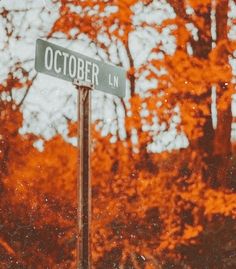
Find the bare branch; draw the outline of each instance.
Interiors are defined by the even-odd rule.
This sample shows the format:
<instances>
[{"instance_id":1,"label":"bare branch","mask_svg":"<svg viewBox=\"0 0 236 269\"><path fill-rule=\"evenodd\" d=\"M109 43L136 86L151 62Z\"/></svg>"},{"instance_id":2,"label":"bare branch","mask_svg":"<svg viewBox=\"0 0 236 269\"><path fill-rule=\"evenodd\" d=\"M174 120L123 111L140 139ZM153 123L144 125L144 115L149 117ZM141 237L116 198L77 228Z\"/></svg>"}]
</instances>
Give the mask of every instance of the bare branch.
<instances>
[{"instance_id":1,"label":"bare branch","mask_svg":"<svg viewBox=\"0 0 236 269\"><path fill-rule=\"evenodd\" d=\"M31 83L29 83L26 89L26 91L22 99L18 105L19 108L23 103L32 85L37 76L37 74L32 78Z\"/></svg>"}]
</instances>

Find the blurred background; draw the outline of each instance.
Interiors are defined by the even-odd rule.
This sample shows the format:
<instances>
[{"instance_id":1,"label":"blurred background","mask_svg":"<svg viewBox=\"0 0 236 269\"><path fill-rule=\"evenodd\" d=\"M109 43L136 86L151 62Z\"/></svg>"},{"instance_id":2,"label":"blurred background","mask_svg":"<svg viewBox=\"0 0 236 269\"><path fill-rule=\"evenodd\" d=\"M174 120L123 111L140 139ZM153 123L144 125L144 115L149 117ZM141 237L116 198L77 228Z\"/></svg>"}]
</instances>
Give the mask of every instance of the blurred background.
<instances>
[{"instance_id":1,"label":"blurred background","mask_svg":"<svg viewBox=\"0 0 236 269\"><path fill-rule=\"evenodd\" d=\"M127 96L123 99L96 91L92 92L92 191L93 195L92 230L92 269L236 269L236 98L235 92L236 72L236 4L235 0L95 0L91 1L61 0L0 0L0 269L76 268L76 225L77 219L76 197L77 163L77 92L72 84L35 72L34 65L36 39L41 38L99 60L123 67L127 72Z\"/></svg>"}]
</instances>

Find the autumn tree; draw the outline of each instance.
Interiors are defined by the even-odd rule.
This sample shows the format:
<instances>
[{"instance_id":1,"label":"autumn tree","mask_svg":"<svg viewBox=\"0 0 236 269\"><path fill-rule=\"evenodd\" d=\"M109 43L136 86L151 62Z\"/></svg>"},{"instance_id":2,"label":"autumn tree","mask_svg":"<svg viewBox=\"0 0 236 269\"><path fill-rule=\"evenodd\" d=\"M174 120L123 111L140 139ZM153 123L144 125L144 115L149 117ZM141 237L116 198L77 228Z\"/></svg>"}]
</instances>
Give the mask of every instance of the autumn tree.
<instances>
[{"instance_id":1,"label":"autumn tree","mask_svg":"<svg viewBox=\"0 0 236 269\"><path fill-rule=\"evenodd\" d=\"M44 153L40 152L33 146L40 137L33 134L22 135L19 131L23 124L23 107L36 79L36 75L32 65L34 61L33 57L25 59L20 58L25 56L22 50L20 56L15 54L12 57L12 46L16 46L25 39L25 26L30 34L36 31L32 23L27 25L28 20L32 15L32 11L42 16L45 7L30 8L24 3L17 7L2 6L0 2L1 42L1 69L0 94L0 194L0 220L1 224L0 241L0 268L42 268L59 266L61 268L70 268L75 266L76 226L76 192L75 188L77 155L76 150L72 145L68 144L58 134L45 148ZM57 161L61 162L60 166L62 170L58 169ZM57 187L57 196L53 195ZM57 154L54 149L55 145L58 150ZM70 161L66 160L65 152ZM58 171L58 178L54 172ZM45 152L49 153L46 158ZM18 19L19 25L15 23Z\"/></svg>"},{"instance_id":2,"label":"autumn tree","mask_svg":"<svg viewBox=\"0 0 236 269\"><path fill-rule=\"evenodd\" d=\"M202 118L202 123L192 126L197 129L200 124L199 137L197 140L193 138L189 138L192 146L196 143L197 147L201 148L206 156L207 169L206 178L210 177L212 184L218 186L227 186L227 173L231 156L231 126L232 122L231 99L234 89L234 85L232 81L232 68L230 67L229 60L232 55L234 48L234 44L233 40L229 38L228 31L231 24L228 15L230 8L233 8L233 3L229 1L217 1L213 3L212 1L190 1L188 4L183 1L169 1L176 13L185 32L180 32L177 38L179 45L177 49L176 56L181 53L184 61L190 63L189 67L193 70L197 71L197 65L202 70L197 72L199 76L197 79L196 73L190 71L188 76L182 76L183 80L179 87L185 87L187 98L192 104L192 110L189 106L188 110L193 116L191 120L196 122L195 117ZM216 87L217 125L214 130L211 112L212 98L212 86ZM197 30L197 36L189 35L186 31L186 27L190 25ZM199 90L195 93L191 91L191 84L188 88L189 84L199 83ZM191 14L187 14L186 8L192 8ZM187 51L190 45L191 56ZM215 22L215 33L212 28ZM208 70L204 70L204 65ZM184 41L183 36L186 36ZM198 104L195 107L194 103Z\"/></svg>"},{"instance_id":3,"label":"autumn tree","mask_svg":"<svg viewBox=\"0 0 236 269\"><path fill-rule=\"evenodd\" d=\"M43 33L46 38L59 40L87 38L96 52L96 56L122 66L128 70L129 94L125 100L111 99L118 119L121 109L125 118L116 129L125 128L127 138L111 143L112 134L103 137L101 130L101 119L93 123L92 167L93 217L92 231L93 269L120 268L124 269L205 268L234 268L235 261L232 255L236 240L230 235L235 234L235 191L227 188L227 173L230 169L231 145L231 99L234 89L232 69L229 63L235 45L228 33L232 22L228 15L233 5L232 1L73 1L61 0L58 15L50 30ZM36 79L22 61L16 61L9 69L0 86L1 147L0 164L1 199L0 216L2 224L0 239L0 263L4 268L11 265L17 268L75 268L76 226L76 148L65 142L59 134L44 144L44 150L40 152L32 146L38 138L31 134L20 135L18 131L23 124L22 109ZM148 34L153 42L140 65L134 63L139 56L131 53L137 44L131 41L134 31ZM155 154L150 145L161 137L169 143L176 141L178 135L186 136L189 146L185 149L180 149L183 145L174 146L164 145ZM5 8L0 13L7 26L5 30L8 42L11 38L20 39L14 30L11 12ZM214 88L217 96L217 127L213 129L211 107ZM67 117L71 136L77 136L77 124ZM24 90L18 103L14 98L14 92ZM168 13L162 20L149 19L158 15ZM168 131L173 130L174 137L170 142ZM57 13L47 10L47 15ZM140 77L145 82L140 84Z\"/></svg>"},{"instance_id":4,"label":"autumn tree","mask_svg":"<svg viewBox=\"0 0 236 269\"><path fill-rule=\"evenodd\" d=\"M229 10L233 7L233 3L229 1L189 1L167 1L175 13L175 17L163 21L161 25L150 23L135 24L132 20L138 7L145 13L145 8L151 10L158 8L155 1L124 1L115 1L108 4L104 1L80 2L63 1L60 10L60 17L55 23L49 36L53 36L57 32L62 32L66 34L67 38L76 39L82 34L86 34L97 47L97 52L100 57L103 51L109 56L115 45L118 58L115 63L123 65L120 46L124 46L129 64L129 70L130 92L133 97L130 101L131 105L132 118L126 126L127 138L131 138L131 129L135 128L138 133L144 140L141 147L143 155L147 146L151 141L149 135L142 134L143 124L137 119L142 117L136 108L147 101L148 107L152 109L153 113L157 112L160 122L165 122L168 128L170 120L174 114L173 110L175 106L179 106L184 128L184 132L187 136L191 147L201 149L207 168L205 172L205 179L215 186L228 186L227 174L231 157L231 126L232 122L231 99L234 88L232 81L232 70L229 61L234 49L234 42L228 35L232 22L228 16ZM162 41L153 48L153 54L160 53L164 56L163 60L152 59L151 55L143 66L135 67L130 47L130 37L137 28L152 30L160 33L168 28L176 39L176 49L173 56L169 56L163 48ZM145 100L135 95L135 78L141 75L145 70L151 72L147 79L155 79L157 75L155 70L161 70L162 67L168 73L158 77L159 85L157 89L152 89L152 97ZM215 129L212 122L213 118L211 112L213 88L216 87L217 125ZM72 6L80 8L80 13L75 12ZM126 103L122 102L127 115L128 111ZM77 29L76 34L72 35L72 29ZM223 137L225 142L222 146L221 144ZM149 116L149 122L154 117ZM155 103L160 104L156 108Z\"/></svg>"},{"instance_id":5,"label":"autumn tree","mask_svg":"<svg viewBox=\"0 0 236 269\"><path fill-rule=\"evenodd\" d=\"M23 86L20 80L11 73L8 77L1 85L0 116L1 123L0 128L0 165L1 199L0 214L1 225L0 248L0 264L3 269L11 265L14 268L27 268L31 267L36 268L60 266L60 268L72 268L76 262L75 254L76 238L76 218L77 214L76 205L76 182L77 150L71 145L66 143L61 136L55 137L46 147L43 153L38 151L32 144L39 138L32 134L21 136L18 131L22 124L23 118L20 109L21 101L18 105L11 99L3 96L11 95L14 89L19 89ZM32 81L25 80L29 88ZM56 153L55 148L59 151ZM60 252L63 248L64 252ZM60 166L62 170L58 169Z\"/></svg>"}]
</instances>

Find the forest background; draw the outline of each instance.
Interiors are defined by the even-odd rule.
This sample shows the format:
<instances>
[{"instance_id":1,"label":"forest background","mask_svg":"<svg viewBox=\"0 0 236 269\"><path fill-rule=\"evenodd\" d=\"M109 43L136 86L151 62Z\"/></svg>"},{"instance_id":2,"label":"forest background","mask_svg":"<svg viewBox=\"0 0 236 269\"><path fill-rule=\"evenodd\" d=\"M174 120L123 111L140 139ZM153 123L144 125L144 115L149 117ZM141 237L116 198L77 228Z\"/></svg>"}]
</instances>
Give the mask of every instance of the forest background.
<instances>
[{"instance_id":1,"label":"forest background","mask_svg":"<svg viewBox=\"0 0 236 269\"><path fill-rule=\"evenodd\" d=\"M192 269L228 269L236 267L236 179L235 126L236 22L236 4L234 0L142 0L98 0L90 1L60 0L16 1L1 0L0 6L0 268L26 269L31 268L76 268L76 230L77 122L77 93L71 84L43 75L38 75L34 69L35 40L40 37L98 59L122 66L127 70L127 97L122 99L93 91L92 175L93 210L92 235L92 257L94 269L165 269L169 268Z\"/></svg>"}]
</instances>

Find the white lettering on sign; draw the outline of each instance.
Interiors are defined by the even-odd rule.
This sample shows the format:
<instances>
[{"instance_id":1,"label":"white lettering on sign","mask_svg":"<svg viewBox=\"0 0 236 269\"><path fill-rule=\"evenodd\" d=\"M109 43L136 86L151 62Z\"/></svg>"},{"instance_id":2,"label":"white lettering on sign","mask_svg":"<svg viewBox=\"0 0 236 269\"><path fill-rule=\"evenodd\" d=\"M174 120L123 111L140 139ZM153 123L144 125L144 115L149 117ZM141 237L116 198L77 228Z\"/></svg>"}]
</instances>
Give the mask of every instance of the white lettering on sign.
<instances>
[{"instance_id":1,"label":"white lettering on sign","mask_svg":"<svg viewBox=\"0 0 236 269\"><path fill-rule=\"evenodd\" d=\"M71 82L78 85L86 85L94 89L120 97L125 97L126 85L126 72L123 68L117 67L108 63L102 62L94 58L89 57L79 53L38 38L36 42L35 60L35 64L34 66L36 71L56 78Z\"/></svg>"},{"instance_id":2,"label":"white lettering on sign","mask_svg":"<svg viewBox=\"0 0 236 269\"><path fill-rule=\"evenodd\" d=\"M117 89L119 87L118 82L118 76L114 76L114 85Z\"/></svg>"},{"instance_id":3,"label":"white lettering on sign","mask_svg":"<svg viewBox=\"0 0 236 269\"><path fill-rule=\"evenodd\" d=\"M54 68L56 73L60 73L62 69L61 67L58 67L58 58L57 60L58 56L58 55L62 56L61 52L58 50L55 51L54 64Z\"/></svg>"},{"instance_id":4,"label":"white lettering on sign","mask_svg":"<svg viewBox=\"0 0 236 269\"><path fill-rule=\"evenodd\" d=\"M58 74L62 74L65 76L69 75L72 79L76 78L77 80L86 82L91 83L96 87L99 83L98 77L99 73L99 65L88 60L84 60L80 58L65 52L61 52L59 49L53 50L49 45L45 51L44 63L47 70L51 70ZM115 87L118 87L118 77L114 77L112 85ZM108 79L111 80L111 78Z\"/></svg>"},{"instance_id":5,"label":"white lettering on sign","mask_svg":"<svg viewBox=\"0 0 236 269\"><path fill-rule=\"evenodd\" d=\"M72 55L71 55L69 59L69 73L70 77L75 78L76 74L76 57Z\"/></svg>"},{"instance_id":6,"label":"white lettering on sign","mask_svg":"<svg viewBox=\"0 0 236 269\"><path fill-rule=\"evenodd\" d=\"M53 66L53 51L51 47L47 47L45 53L45 66L47 70L51 70Z\"/></svg>"},{"instance_id":7,"label":"white lettering on sign","mask_svg":"<svg viewBox=\"0 0 236 269\"><path fill-rule=\"evenodd\" d=\"M92 84L94 85L98 85L98 81L99 67L98 65L94 63L92 67L92 75L93 73L92 80Z\"/></svg>"},{"instance_id":8,"label":"white lettering on sign","mask_svg":"<svg viewBox=\"0 0 236 269\"><path fill-rule=\"evenodd\" d=\"M83 72L84 68L84 61L82 59L78 58L78 66L77 79L80 80L84 80L84 70Z\"/></svg>"},{"instance_id":9,"label":"white lettering on sign","mask_svg":"<svg viewBox=\"0 0 236 269\"><path fill-rule=\"evenodd\" d=\"M91 83L91 80L89 78L90 70L91 66L90 68L91 64L92 66L91 62L86 61L85 76L85 82Z\"/></svg>"},{"instance_id":10,"label":"white lettering on sign","mask_svg":"<svg viewBox=\"0 0 236 269\"><path fill-rule=\"evenodd\" d=\"M66 75L67 73L67 60L69 56L69 54L64 52L62 53L64 58L64 62L63 66L64 66L63 70L63 74Z\"/></svg>"},{"instance_id":11,"label":"white lettering on sign","mask_svg":"<svg viewBox=\"0 0 236 269\"><path fill-rule=\"evenodd\" d=\"M112 87L118 88L119 86L118 80L119 82L118 77L119 76L113 76L113 78L111 74L109 74L109 85Z\"/></svg>"}]
</instances>

